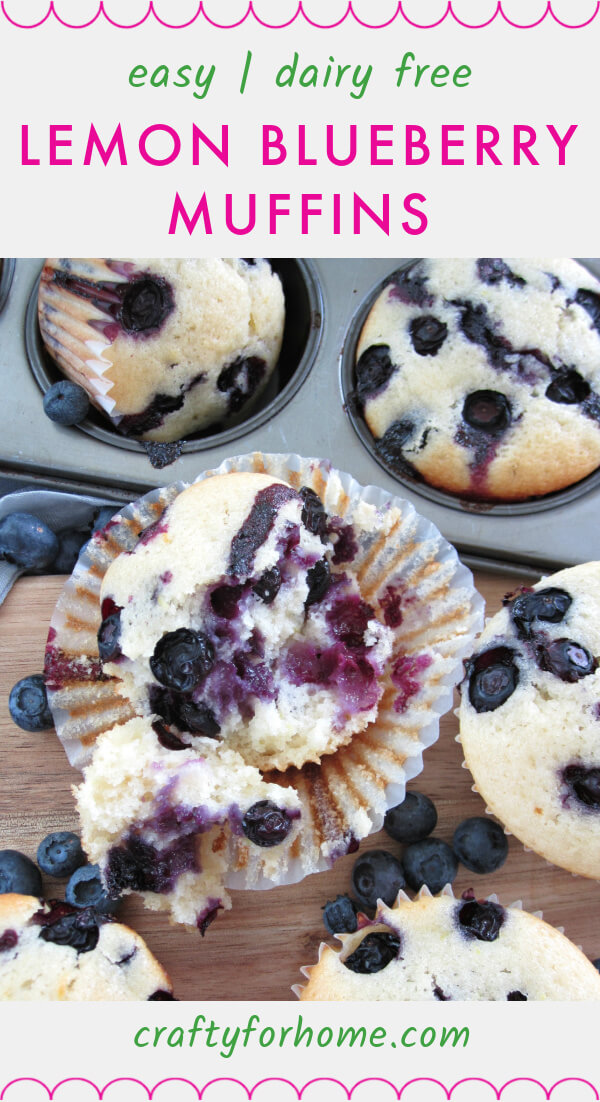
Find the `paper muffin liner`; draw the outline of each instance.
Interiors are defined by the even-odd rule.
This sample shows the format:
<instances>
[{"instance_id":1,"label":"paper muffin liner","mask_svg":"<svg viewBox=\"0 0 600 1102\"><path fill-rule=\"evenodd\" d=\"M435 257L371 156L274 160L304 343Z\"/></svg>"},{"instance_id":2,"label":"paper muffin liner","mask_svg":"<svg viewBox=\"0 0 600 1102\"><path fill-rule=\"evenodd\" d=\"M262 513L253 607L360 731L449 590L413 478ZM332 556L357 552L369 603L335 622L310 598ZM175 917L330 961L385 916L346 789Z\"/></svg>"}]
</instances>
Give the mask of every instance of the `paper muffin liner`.
<instances>
[{"instance_id":1,"label":"paper muffin liner","mask_svg":"<svg viewBox=\"0 0 600 1102\"><path fill-rule=\"evenodd\" d=\"M483 623L483 600L474 588L471 574L432 523L417 514L412 505L376 487L361 487L349 474L334 471L326 460L257 453L228 459L215 469L202 473L197 481L231 471L255 471L278 478L297 488L308 485L320 496L328 513L342 517L347 524L364 504L376 506L382 530L366 533L351 566L365 600L374 605L391 590L401 594L402 622L395 630L393 653L387 667L377 719L347 745L322 758L321 763L264 775L267 780L297 789L302 807L301 828L291 845L281 847L275 864L275 851L249 845L245 838L232 837L230 870L226 885L231 888L268 888L277 884L297 882L311 872L325 870L339 857L356 848L356 842L381 828L386 810L404 799L406 782L418 775L423 767L422 752L438 739L440 717L452 707L453 689L462 676L462 663ZM101 673L96 636L100 623L100 587L107 568L120 552L134 549L140 533L154 523L187 484L180 482L155 490L120 511L110 524L87 545L55 608L48 638L45 669L49 700L58 733L72 765L81 768L90 760L96 738L105 730L132 717L132 706L116 692L116 682ZM391 669L405 656L409 688L398 711L398 688L391 683ZM385 517L393 506L399 511L389 524Z\"/></svg>"},{"instance_id":2,"label":"paper muffin liner","mask_svg":"<svg viewBox=\"0 0 600 1102\"><path fill-rule=\"evenodd\" d=\"M317 954L317 961L311 964L301 966L299 970L305 979L309 980L313 971L317 966L326 950L330 950L341 953L347 941L356 935L340 933L332 936L341 944L339 951L324 940L320 943ZM394 909L401 903L413 903L423 898L434 898L433 894L425 884L415 895L413 899L403 890L399 891L393 905ZM382 913L380 900L373 919L359 912L357 932L378 926ZM519 899L507 905L500 904L500 900L496 892L482 898L486 901L504 906L506 910L524 910L523 901ZM455 895L451 885L447 884L438 895L456 900L460 898ZM298 983L291 986L291 990L297 998L301 999L301 992L306 988L305 984ZM544 918L544 912L540 910L527 912L533 917L550 925ZM566 937L564 926L552 926L558 933ZM581 945L574 946L584 955Z\"/></svg>"}]
</instances>

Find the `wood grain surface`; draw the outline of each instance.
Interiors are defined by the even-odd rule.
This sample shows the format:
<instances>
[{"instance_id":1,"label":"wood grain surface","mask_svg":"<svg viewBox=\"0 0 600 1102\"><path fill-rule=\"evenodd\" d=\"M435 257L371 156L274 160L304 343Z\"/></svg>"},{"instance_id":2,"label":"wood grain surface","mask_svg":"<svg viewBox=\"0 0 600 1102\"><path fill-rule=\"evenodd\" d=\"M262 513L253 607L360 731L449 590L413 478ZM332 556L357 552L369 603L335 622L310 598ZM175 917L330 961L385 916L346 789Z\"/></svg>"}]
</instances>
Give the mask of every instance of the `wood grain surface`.
<instances>
[{"instance_id":1,"label":"wood grain surface","mask_svg":"<svg viewBox=\"0 0 600 1102\"><path fill-rule=\"evenodd\" d=\"M233 909L217 919L204 938L168 924L166 916L146 911L138 900L129 896L120 912L122 919L139 931L170 974L179 999L230 1000L291 999L290 985L300 980L299 967L315 960L319 943L325 936L320 909L327 900L349 890L353 856L341 859L330 872L315 875L294 886L267 891L233 892ZM48 832L59 829L78 829L71 786L79 780L54 733L27 734L12 724L7 707L9 689L19 678L41 671L48 623L64 579L53 577L21 578L0 610L0 848L16 848L35 858L37 845ZM504 904L521 899L528 910L543 910L545 919L560 927L592 958L600 957L600 885L552 867L511 838L508 861L496 874L480 877L461 867L454 888L457 894L473 886L479 897L496 891ZM443 718L439 742L426 752L424 772L409 786L426 792L436 803L440 819L435 834L449 842L458 823L468 815L484 814L482 800L471 791L471 776L462 766L461 750L455 739L458 724L453 714ZM485 597L489 614L497 610L503 593L516 587L518 581L478 574L475 582ZM361 848L400 848L383 833L363 842ZM48 897L63 897L64 884L46 879L44 887Z\"/></svg>"}]
</instances>

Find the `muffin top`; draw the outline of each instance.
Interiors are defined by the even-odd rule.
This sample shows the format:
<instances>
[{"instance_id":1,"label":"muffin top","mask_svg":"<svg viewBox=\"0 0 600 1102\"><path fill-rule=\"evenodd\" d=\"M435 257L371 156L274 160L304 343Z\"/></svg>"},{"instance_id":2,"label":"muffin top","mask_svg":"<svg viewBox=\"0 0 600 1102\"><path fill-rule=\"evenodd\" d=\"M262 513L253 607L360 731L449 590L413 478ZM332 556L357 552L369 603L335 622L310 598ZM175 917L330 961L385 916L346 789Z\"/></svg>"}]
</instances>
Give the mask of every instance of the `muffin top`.
<instances>
[{"instance_id":1,"label":"muffin top","mask_svg":"<svg viewBox=\"0 0 600 1102\"><path fill-rule=\"evenodd\" d=\"M285 315L283 290L268 261L214 258L86 259L47 259L41 278L38 309L41 333L47 349L67 376L84 386L94 403L124 435L157 442L169 442L223 421L233 423L245 416L266 385L276 365L282 343Z\"/></svg>"},{"instance_id":2,"label":"muffin top","mask_svg":"<svg viewBox=\"0 0 600 1102\"><path fill-rule=\"evenodd\" d=\"M356 395L374 439L377 454L392 470L451 493L480 500L513 501L557 491L579 480L600 466L600 283L573 259L479 259L426 259L395 273L375 302L363 327L357 347Z\"/></svg>"},{"instance_id":3,"label":"muffin top","mask_svg":"<svg viewBox=\"0 0 600 1102\"><path fill-rule=\"evenodd\" d=\"M392 650L393 633L363 598L352 572L335 560L339 528L311 489L296 490L269 475L233 472L200 481L179 494L157 523L142 534L133 553L122 553L108 568L101 589L102 622L98 644L105 671L119 678L118 690L132 702L138 714L156 715L182 733L224 740L250 764L260 769L299 767L332 752L375 719L382 690L379 681Z\"/></svg>"},{"instance_id":4,"label":"muffin top","mask_svg":"<svg viewBox=\"0 0 600 1102\"><path fill-rule=\"evenodd\" d=\"M467 762L479 791L491 810L523 843L553 863L582 875L600 879L600 648L600 562L594 562L564 570L506 598L504 608L488 622L467 665L460 707L460 737Z\"/></svg>"},{"instance_id":5,"label":"muffin top","mask_svg":"<svg viewBox=\"0 0 600 1102\"><path fill-rule=\"evenodd\" d=\"M571 1000L600 999L600 976L592 963L561 933L538 918L515 907L504 908L494 900L456 899L450 893L432 898L425 890L412 902L402 892L394 909L380 903L374 922L369 921L354 934L340 936L343 946L340 953L323 944L317 965L304 969L309 984L296 990L302 1000L435 1001L465 1000L520 1001L552 999Z\"/></svg>"},{"instance_id":6,"label":"muffin top","mask_svg":"<svg viewBox=\"0 0 600 1102\"><path fill-rule=\"evenodd\" d=\"M77 909L63 902L45 902L36 898L15 894L0 895L0 1000L110 1001L157 1000L173 998L170 981L141 938L132 930L89 908Z\"/></svg>"}]
</instances>

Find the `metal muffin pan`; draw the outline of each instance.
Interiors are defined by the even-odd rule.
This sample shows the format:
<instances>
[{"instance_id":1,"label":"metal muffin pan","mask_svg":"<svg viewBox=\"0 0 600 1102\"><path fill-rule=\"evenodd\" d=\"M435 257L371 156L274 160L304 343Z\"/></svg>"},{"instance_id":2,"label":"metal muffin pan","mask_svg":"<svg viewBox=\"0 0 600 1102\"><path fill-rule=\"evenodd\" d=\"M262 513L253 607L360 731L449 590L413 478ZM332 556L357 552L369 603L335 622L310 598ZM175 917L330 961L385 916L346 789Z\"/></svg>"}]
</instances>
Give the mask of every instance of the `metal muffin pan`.
<instances>
[{"instance_id":1,"label":"metal muffin pan","mask_svg":"<svg viewBox=\"0 0 600 1102\"><path fill-rule=\"evenodd\" d=\"M0 311L2 311L7 303L11 287L15 269L15 258L3 258L1 262L0 279Z\"/></svg>"},{"instance_id":2,"label":"metal muffin pan","mask_svg":"<svg viewBox=\"0 0 600 1102\"><path fill-rule=\"evenodd\" d=\"M182 454L209 449L218 444L230 444L239 437L256 429L282 409L303 382L313 363L320 341L322 317L322 303L319 283L309 262L299 259L275 259L270 263L281 279L286 302L286 317L282 348L277 366L253 413L244 419L241 414L238 423L219 430L212 428L194 436L183 444ZM40 281L38 277L32 289L25 316L25 342L29 365L43 393L63 375L45 348L38 323L37 299ZM128 450L146 454L144 447L138 440L126 437L110 427L110 422L91 406L90 416L77 428L105 443Z\"/></svg>"},{"instance_id":3,"label":"metal muffin pan","mask_svg":"<svg viewBox=\"0 0 600 1102\"><path fill-rule=\"evenodd\" d=\"M180 479L191 480L203 469L216 466L231 455L255 451L292 453L329 459L335 467L351 472L360 483L378 485L392 494L405 496L463 552L476 557L479 564L513 562L544 570L600 557L600 486L593 475L573 498L567 492L544 500L544 508L515 506L500 514L494 509L431 497L422 486L405 482L384 469L357 433L345 405L344 389L360 318L385 278L410 259L322 259L299 262L302 271L309 274L311 330L305 355L293 376L272 401L241 426L200 440L201 451L185 450L177 461L159 471L152 468L144 451L136 444L135 451L114 442L108 426L103 439L77 428L59 428L43 414L40 386L29 364L26 345L26 312L42 266L42 259L17 259L10 297L0 319L0 368L5 386L0 451L0 470L30 484L39 480L78 492L94 490L125 501L153 487ZM581 261L600 277L600 257Z\"/></svg>"}]
</instances>

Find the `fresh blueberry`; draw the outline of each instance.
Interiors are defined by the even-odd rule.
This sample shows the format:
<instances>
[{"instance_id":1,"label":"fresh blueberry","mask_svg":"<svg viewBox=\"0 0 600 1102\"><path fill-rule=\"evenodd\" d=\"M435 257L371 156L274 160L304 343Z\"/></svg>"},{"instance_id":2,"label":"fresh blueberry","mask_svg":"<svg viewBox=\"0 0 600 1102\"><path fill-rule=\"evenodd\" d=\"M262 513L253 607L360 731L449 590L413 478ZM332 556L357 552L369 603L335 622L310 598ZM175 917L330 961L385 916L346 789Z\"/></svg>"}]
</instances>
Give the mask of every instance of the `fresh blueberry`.
<instances>
[{"instance_id":1,"label":"fresh blueberry","mask_svg":"<svg viewBox=\"0 0 600 1102\"><path fill-rule=\"evenodd\" d=\"M57 574L71 574L78 560L81 550L88 540L89 536L88 529L69 529L59 533L59 550L53 564L53 572Z\"/></svg>"},{"instance_id":2,"label":"fresh blueberry","mask_svg":"<svg viewBox=\"0 0 600 1102\"><path fill-rule=\"evenodd\" d=\"M314 604L322 600L328 591L331 583L330 569L329 564L326 559L322 559L307 571L307 579L309 590L305 603L307 609Z\"/></svg>"},{"instance_id":3,"label":"fresh blueberry","mask_svg":"<svg viewBox=\"0 0 600 1102\"><path fill-rule=\"evenodd\" d=\"M243 832L250 841L259 846L269 848L281 844L290 832L292 825L292 820L287 812L269 800L261 800L252 805L246 812L242 821Z\"/></svg>"},{"instance_id":4,"label":"fresh blueberry","mask_svg":"<svg viewBox=\"0 0 600 1102\"><path fill-rule=\"evenodd\" d=\"M366 935L351 955L343 961L344 966L355 973L364 974L373 974L382 971L392 960L397 959L400 951L401 943L399 936L391 933L378 932Z\"/></svg>"},{"instance_id":5,"label":"fresh blueberry","mask_svg":"<svg viewBox=\"0 0 600 1102\"><path fill-rule=\"evenodd\" d=\"M69 380L60 380L54 384L46 391L43 401L43 408L46 415L51 421L62 426L71 426L79 424L85 419L88 414L90 405L88 394L81 386Z\"/></svg>"},{"instance_id":6,"label":"fresh blueberry","mask_svg":"<svg viewBox=\"0 0 600 1102\"><path fill-rule=\"evenodd\" d=\"M8 849L0 851L0 894L13 893L35 896L40 896L42 891L42 879L39 869L30 858L15 850Z\"/></svg>"},{"instance_id":7,"label":"fresh blueberry","mask_svg":"<svg viewBox=\"0 0 600 1102\"><path fill-rule=\"evenodd\" d=\"M253 592L266 604L271 604L275 599L278 593L282 583L281 571L275 566L262 574L253 587Z\"/></svg>"},{"instance_id":8,"label":"fresh blueberry","mask_svg":"<svg viewBox=\"0 0 600 1102\"><path fill-rule=\"evenodd\" d=\"M373 345L366 349L360 357L356 366L356 393L361 406L365 403L367 399L385 387L395 371L395 367L390 358L390 347L386 345Z\"/></svg>"},{"instance_id":9,"label":"fresh blueberry","mask_svg":"<svg viewBox=\"0 0 600 1102\"><path fill-rule=\"evenodd\" d=\"M402 864L393 854L384 850L371 850L358 857L354 865L352 873L352 881L355 892L361 904L366 907L372 909L376 907L379 898L387 905L391 907L394 903L399 891L405 887L406 881Z\"/></svg>"},{"instance_id":10,"label":"fresh blueberry","mask_svg":"<svg viewBox=\"0 0 600 1102\"><path fill-rule=\"evenodd\" d=\"M14 722L24 730L31 732L37 732L50 729L54 726L53 718L48 703L43 675L32 675L21 680L14 685L9 695L9 711Z\"/></svg>"},{"instance_id":11,"label":"fresh blueberry","mask_svg":"<svg viewBox=\"0 0 600 1102\"><path fill-rule=\"evenodd\" d=\"M453 837L453 848L456 855L465 867L476 873L483 874L493 872L503 864L508 854L508 841L501 827L491 819L482 817L473 817L465 820L457 827Z\"/></svg>"},{"instance_id":12,"label":"fresh blueberry","mask_svg":"<svg viewBox=\"0 0 600 1102\"><path fill-rule=\"evenodd\" d=\"M0 558L28 570L43 571L53 564L59 549L59 541L54 532L43 521L30 514L17 512L9 515L0 520Z\"/></svg>"},{"instance_id":13,"label":"fresh blueberry","mask_svg":"<svg viewBox=\"0 0 600 1102\"><path fill-rule=\"evenodd\" d=\"M423 840L435 829L438 817L436 809L432 801L422 793L416 792L408 792L402 803L388 810L385 816L384 829L395 840L402 843L411 843Z\"/></svg>"},{"instance_id":14,"label":"fresh blueberry","mask_svg":"<svg viewBox=\"0 0 600 1102\"><path fill-rule=\"evenodd\" d=\"M39 911L34 917L34 922L41 926L39 935L45 942L72 947L79 954L95 950L99 937L99 925L106 920L91 907L76 908L66 903L57 902L52 904L50 912Z\"/></svg>"},{"instance_id":15,"label":"fresh blueberry","mask_svg":"<svg viewBox=\"0 0 600 1102\"><path fill-rule=\"evenodd\" d=\"M467 661L465 665L467 676L469 680L469 698L472 705L478 713L494 711L509 699L514 692L519 682L519 671L514 659L514 652L508 647L493 647Z\"/></svg>"},{"instance_id":16,"label":"fresh blueberry","mask_svg":"<svg viewBox=\"0 0 600 1102\"><path fill-rule=\"evenodd\" d=\"M120 314L120 320L125 330L136 333L150 331L159 329L174 307L174 301L172 289L166 280L160 277L140 277L130 284L124 292Z\"/></svg>"},{"instance_id":17,"label":"fresh blueberry","mask_svg":"<svg viewBox=\"0 0 600 1102\"><path fill-rule=\"evenodd\" d=\"M505 919L505 911L500 905L489 901L469 900L459 905L458 912L458 919L460 927L465 935L486 942L492 942L497 939Z\"/></svg>"},{"instance_id":18,"label":"fresh blueberry","mask_svg":"<svg viewBox=\"0 0 600 1102\"><path fill-rule=\"evenodd\" d=\"M413 843L406 848L403 854L403 862L407 882L412 889L416 891L424 885L434 894L440 892L448 883L452 883L457 875L458 867L458 861L451 847L444 841L434 838L427 838L422 841Z\"/></svg>"},{"instance_id":19,"label":"fresh blueberry","mask_svg":"<svg viewBox=\"0 0 600 1102\"><path fill-rule=\"evenodd\" d=\"M117 505L100 508L95 512L92 525L92 534L95 534L103 530L112 520L119 510Z\"/></svg>"},{"instance_id":20,"label":"fresh blueberry","mask_svg":"<svg viewBox=\"0 0 600 1102\"><path fill-rule=\"evenodd\" d=\"M38 847L37 854L37 861L40 868L45 874L58 878L67 878L78 868L86 863L86 856L82 849L79 836L71 832L61 831L63 832L54 832L45 837Z\"/></svg>"},{"instance_id":21,"label":"fresh blueberry","mask_svg":"<svg viewBox=\"0 0 600 1102\"><path fill-rule=\"evenodd\" d=\"M71 876L66 886L65 895L66 902L77 908L93 908L101 914L113 914L117 909L120 903L120 899L109 896L103 887L99 865L88 864L77 868Z\"/></svg>"},{"instance_id":22,"label":"fresh blueberry","mask_svg":"<svg viewBox=\"0 0 600 1102\"><path fill-rule=\"evenodd\" d=\"M587 767L580 764L572 764L565 768L562 775L563 783L567 785L571 793L579 803L595 810L600 810L600 767Z\"/></svg>"},{"instance_id":23,"label":"fresh blueberry","mask_svg":"<svg viewBox=\"0 0 600 1102\"><path fill-rule=\"evenodd\" d=\"M483 390L470 393L465 400L462 413L463 420L472 427L493 436L501 435L510 425L512 418L510 403L502 393L491 390Z\"/></svg>"},{"instance_id":24,"label":"fresh blueberry","mask_svg":"<svg viewBox=\"0 0 600 1102\"><path fill-rule=\"evenodd\" d=\"M591 394L591 388L589 384L577 371L572 369L555 373L545 392L545 396L553 402L561 404L577 404L582 402Z\"/></svg>"},{"instance_id":25,"label":"fresh blueberry","mask_svg":"<svg viewBox=\"0 0 600 1102\"><path fill-rule=\"evenodd\" d=\"M215 653L211 640L203 633L184 628L164 634L156 645L150 663L152 673L161 684L180 692L190 691L201 681L205 679L215 661Z\"/></svg>"},{"instance_id":26,"label":"fresh blueberry","mask_svg":"<svg viewBox=\"0 0 600 1102\"><path fill-rule=\"evenodd\" d=\"M309 487L305 486L300 489L299 493L303 500L303 508L301 514L301 520L304 525L312 534L317 535L323 540L326 538L328 517L324 507L316 492Z\"/></svg>"},{"instance_id":27,"label":"fresh blueberry","mask_svg":"<svg viewBox=\"0 0 600 1102\"><path fill-rule=\"evenodd\" d=\"M447 324L429 315L414 318L410 325L410 333L413 346L419 356L436 356L446 339L448 332Z\"/></svg>"},{"instance_id":28,"label":"fresh blueberry","mask_svg":"<svg viewBox=\"0 0 600 1102\"><path fill-rule=\"evenodd\" d=\"M554 623L562 622L572 603L572 599L567 592L555 587L549 587L544 589L531 592L522 593L510 602L510 615L519 633L526 636L530 635L534 621Z\"/></svg>"},{"instance_id":29,"label":"fresh blueberry","mask_svg":"<svg viewBox=\"0 0 600 1102\"><path fill-rule=\"evenodd\" d=\"M339 894L334 901L328 901L323 908L323 921L326 928L331 934L342 933L354 933L357 929L357 909L352 899L347 895Z\"/></svg>"},{"instance_id":30,"label":"fresh blueberry","mask_svg":"<svg viewBox=\"0 0 600 1102\"><path fill-rule=\"evenodd\" d=\"M551 673L566 682L573 683L595 672L598 665L597 661L584 646L572 640L562 638L545 643L539 648L538 661L540 668Z\"/></svg>"}]
</instances>

